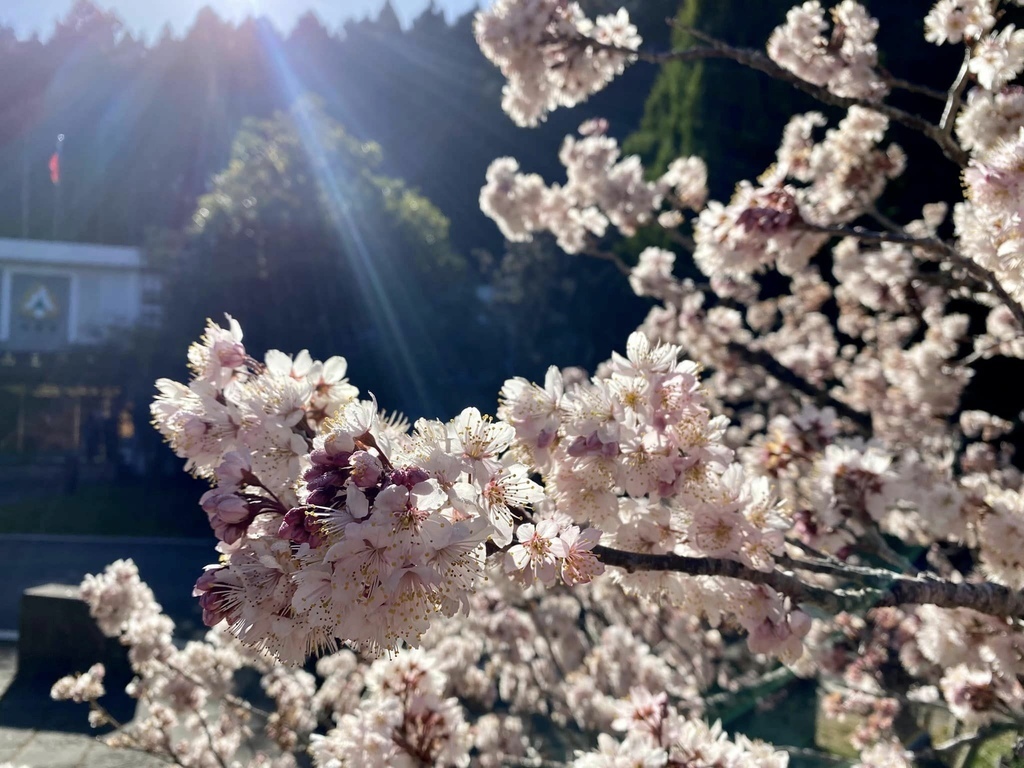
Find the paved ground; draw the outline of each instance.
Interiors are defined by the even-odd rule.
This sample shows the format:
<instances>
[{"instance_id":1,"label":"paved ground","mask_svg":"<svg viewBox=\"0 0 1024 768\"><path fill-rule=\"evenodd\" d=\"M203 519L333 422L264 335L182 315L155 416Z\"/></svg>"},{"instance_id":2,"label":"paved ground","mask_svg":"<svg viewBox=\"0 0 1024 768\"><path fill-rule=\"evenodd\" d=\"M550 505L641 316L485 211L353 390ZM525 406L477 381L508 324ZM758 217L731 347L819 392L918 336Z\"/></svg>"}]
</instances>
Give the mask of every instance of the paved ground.
<instances>
[{"instance_id":1,"label":"paved ground","mask_svg":"<svg viewBox=\"0 0 1024 768\"><path fill-rule=\"evenodd\" d=\"M133 558L141 576L150 586L164 609L179 625L179 635L186 636L201 628L200 613L191 592L196 579L202 572L203 566L217 560L214 540L180 539L2 534L0 538L0 636L9 637L18 627L18 609L22 592L30 587L48 583L79 584L86 573L100 572L109 563L120 558Z\"/></svg>"},{"instance_id":2,"label":"paved ground","mask_svg":"<svg viewBox=\"0 0 1024 768\"><path fill-rule=\"evenodd\" d=\"M0 765L6 762L29 768L156 768L167 764L151 756L107 747L86 731L87 706L50 702L44 685L21 685L15 682L16 652L13 644L0 644ZM13 721L34 723L28 727L11 726ZM17 719L9 714L17 710Z\"/></svg>"},{"instance_id":3,"label":"paved ground","mask_svg":"<svg viewBox=\"0 0 1024 768\"><path fill-rule=\"evenodd\" d=\"M17 650L11 639L19 625L19 614L22 592L29 587L54 583L77 585L86 573L101 571L111 560L132 557L166 611L177 623L176 637L184 639L203 630L195 599L191 597L192 586L204 565L217 559L213 540L19 535L0 535L0 768L6 763L25 768L156 768L168 763L146 755L125 750L114 750L99 742L87 723L87 705L50 701L49 690L57 674L48 663L44 670L17 673ZM118 681L109 678L104 703L123 723L133 718L134 702L121 692L131 673L126 670L126 678ZM75 648L84 647L85 638L80 636ZM108 678L117 677L116 671L108 669Z\"/></svg>"},{"instance_id":4,"label":"paved ground","mask_svg":"<svg viewBox=\"0 0 1024 768\"><path fill-rule=\"evenodd\" d=\"M195 599L190 596L192 587L204 564L215 561L214 540L162 539L20 535L0 535L0 636L10 641L19 626L19 605L24 589L46 583L78 584L86 573L101 571L108 563L119 558L133 558L162 605L178 624L178 636L188 636L201 628ZM88 706L50 700L48 693L53 681L16 676L16 648L12 642L0 642L0 767L5 763L30 768L154 768L167 764L155 758L130 751L112 749L98 741L87 725ZM131 707L131 701L122 695L124 705Z\"/></svg>"}]
</instances>

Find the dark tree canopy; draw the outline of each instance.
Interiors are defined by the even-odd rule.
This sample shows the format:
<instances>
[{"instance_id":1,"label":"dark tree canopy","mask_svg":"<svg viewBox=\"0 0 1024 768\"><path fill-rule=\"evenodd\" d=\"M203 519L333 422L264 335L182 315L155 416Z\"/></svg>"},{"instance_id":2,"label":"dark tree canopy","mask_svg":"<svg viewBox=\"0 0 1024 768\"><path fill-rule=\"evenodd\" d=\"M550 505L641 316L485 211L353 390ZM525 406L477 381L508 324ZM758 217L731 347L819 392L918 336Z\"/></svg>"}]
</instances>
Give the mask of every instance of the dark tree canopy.
<instances>
[{"instance_id":1,"label":"dark tree canopy","mask_svg":"<svg viewBox=\"0 0 1024 768\"><path fill-rule=\"evenodd\" d=\"M463 392L472 387L458 346L467 335L460 332L461 307L475 301L465 260L449 246L448 221L432 203L397 180L380 173L381 151L377 145L356 139L326 115L317 100L300 100L291 111L263 119L247 119L234 140L227 168L214 176L211 190L199 198L191 229L169 275L169 306L175 307L171 331L184 342L206 318L229 312L244 324L247 347L257 355L270 348L296 351L308 343L314 358L345 354L364 388L396 401L415 414L456 407L440 397L445 392Z\"/></svg>"}]
</instances>

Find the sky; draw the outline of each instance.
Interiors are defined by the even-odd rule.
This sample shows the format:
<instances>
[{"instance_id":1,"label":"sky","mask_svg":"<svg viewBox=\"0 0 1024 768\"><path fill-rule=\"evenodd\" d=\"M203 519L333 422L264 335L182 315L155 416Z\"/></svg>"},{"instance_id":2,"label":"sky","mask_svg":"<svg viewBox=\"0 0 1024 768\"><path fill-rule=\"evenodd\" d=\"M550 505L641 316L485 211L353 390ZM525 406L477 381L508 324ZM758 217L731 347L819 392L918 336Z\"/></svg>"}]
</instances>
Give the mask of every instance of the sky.
<instances>
[{"instance_id":1,"label":"sky","mask_svg":"<svg viewBox=\"0 0 1024 768\"><path fill-rule=\"evenodd\" d=\"M330 30L348 18L360 18L378 13L385 0L93 0L97 6L115 11L131 31L142 34L149 40L155 39L166 21L179 33L188 27L200 8L209 5L221 16L227 19L238 20L247 16L267 16L283 31L290 31L296 19L308 10L316 12ZM55 19L64 16L72 5L74 0L0 0L0 24L11 26L20 38L36 33L45 38L50 34ZM402 23L407 24L429 4L429 0L391 0ZM451 19L477 6L479 0L433 0Z\"/></svg>"}]
</instances>

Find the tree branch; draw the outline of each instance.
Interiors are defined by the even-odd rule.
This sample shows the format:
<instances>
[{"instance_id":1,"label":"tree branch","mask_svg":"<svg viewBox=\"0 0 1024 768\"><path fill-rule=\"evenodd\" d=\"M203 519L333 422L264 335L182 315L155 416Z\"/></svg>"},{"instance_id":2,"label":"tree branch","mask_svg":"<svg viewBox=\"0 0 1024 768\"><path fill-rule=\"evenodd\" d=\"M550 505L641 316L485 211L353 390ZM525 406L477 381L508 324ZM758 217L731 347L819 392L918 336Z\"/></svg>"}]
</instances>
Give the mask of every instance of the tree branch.
<instances>
[{"instance_id":1,"label":"tree branch","mask_svg":"<svg viewBox=\"0 0 1024 768\"><path fill-rule=\"evenodd\" d=\"M971 46L965 46L963 62L956 78L948 93L940 121L939 128L948 138L952 135L956 115L959 109L964 91L967 85L971 55Z\"/></svg>"},{"instance_id":2,"label":"tree branch","mask_svg":"<svg viewBox=\"0 0 1024 768\"><path fill-rule=\"evenodd\" d=\"M815 98L822 103L844 109L859 106L873 110L904 126L921 133L938 145L946 157L961 168L967 165L969 156L956 142L939 127L919 116L892 106L881 101L837 96L826 88L806 81L780 66L759 50L735 47L697 30L677 27L703 42L705 45L659 53L640 52L602 43L585 36L579 38L575 44L613 51L652 63L659 64L674 61L695 61L713 58L725 58L785 82Z\"/></svg>"},{"instance_id":3,"label":"tree branch","mask_svg":"<svg viewBox=\"0 0 1024 768\"><path fill-rule=\"evenodd\" d=\"M736 579L750 583L766 585L791 598L794 603L812 605L833 614L845 611L856 611L871 607L891 607L905 605L933 605L943 608L968 608L991 616L1024 618L1024 593L991 582L971 583L957 583L925 575L914 577L892 574L888 584L874 588L846 589L828 589L806 583L793 574L781 570L759 571L737 561L720 558L705 558L666 554L657 555L624 551L597 545L593 550L596 557L606 565L621 568L629 572L644 571L671 572L695 576L713 576ZM858 576L851 573L851 580L858 581Z\"/></svg>"},{"instance_id":4,"label":"tree branch","mask_svg":"<svg viewBox=\"0 0 1024 768\"><path fill-rule=\"evenodd\" d=\"M984 726L973 732L969 732L952 737L946 741L923 750L922 755L948 752L956 750L965 745L974 744L1004 732L1016 730L1020 727L1016 724L997 721Z\"/></svg>"},{"instance_id":5,"label":"tree branch","mask_svg":"<svg viewBox=\"0 0 1024 768\"><path fill-rule=\"evenodd\" d=\"M783 555L774 557L777 563L792 570L799 570L827 575L852 581L862 586L879 589L885 589L899 575L887 570L861 566L857 566L839 561L815 559L808 560Z\"/></svg>"},{"instance_id":6,"label":"tree branch","mask_svg":"<svg viewBox=\"0 0 1024 768\"><path fill-rule=\"evenodd\" d=\"M947 99L947 94L941 91L896 77L883 68L879 68L879 73L882 77L883 81L892 89L898 89L924 96L943 103Z\"/></svg>"},{"instance_id":7,"label":"tree branch","mask_svg":"<svg viewBox=\"0 0 1024 768\"><path fill-rule=\"evenodd\" d=\"M765 571L757 570L737 561L720 558L691 557L672 554L657 555L624 551L602 546L596 546L592 549L596 557L605 565L621 568L629 572L646 571L672 572L694 576L713 576L737 579L749 583L766 585L800 603L812 604L830 613L839 613L848 609L852 599L864 600L865 592L850 593L843 590L833 590L808 584L791 574L779 570Z\"/></svg>"},{"instance_id":8,"label":"tree branch","mask_svg":"<svg viewBox=\"0 0 1024 768\"><path fill-rule=\"evenodd\" d=\"M801 226L810 231L842 237L854 237L863 242L876 244L893 243L929 250L942 256L955 266L963 269L976 279L983 283L1008 307L1021 328L1024 329L1024 308L1005 290L991 271L962 254L950 244L938 238L922 238L903 233L870 231L861 227L825 226L803 222Z\"/></svg>"},{"instance_id":9,"label":"tree branch","mask_svg":"<svg viewBox=\"0 0 1024 768\"><path fill-rule=\"evenodd\" d=\"M855 409L832 396L826 390L811 383L781 363L769 352L754 349L738 342L730 342L728 346L729 351L762 368L767 373L784 384L810 397L820 406L833 408L839 416L849 419L861 433L870 435L872 431L872 423L870 415Z\"/></svg>"},{"instance_id":10,"label":"tree branch","mask_svg":"<svg viewBox=\"0 0 1024 768\"><path fill-rule=\"evenodd\" d=\"M727 708L732 708L749 703L754 703L763 698L766 694L782 688L788 683L796 679L796 675L788 668L783 665L770 670L751 682L736 690L726 690L702 698L706 713L710 711L715 719L720 719Z\"/></svg>"},{"instance_id":11,"label":"tree branch","mask_svg":"<svg viewBox=\"0 0 1024 768\"><path fill-rule=\"evenodd\" d=\"M595 246L589 246L585 249L579 252L583 255L611 262L617 268L619 272L628 277L631 273L631 270L621 258L613 252L601 250Z\"/></svg>"}]
</instances>

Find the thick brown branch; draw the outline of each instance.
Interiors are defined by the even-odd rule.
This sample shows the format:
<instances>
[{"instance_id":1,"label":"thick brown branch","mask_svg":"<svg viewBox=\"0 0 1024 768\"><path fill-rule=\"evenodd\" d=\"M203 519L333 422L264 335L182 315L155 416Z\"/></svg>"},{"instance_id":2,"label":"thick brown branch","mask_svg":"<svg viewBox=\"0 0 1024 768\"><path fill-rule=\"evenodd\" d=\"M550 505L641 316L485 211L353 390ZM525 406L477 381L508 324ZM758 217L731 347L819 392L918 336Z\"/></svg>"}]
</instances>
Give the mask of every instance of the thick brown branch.
<instances>
[{"instance_id":1,"label":"thick brown branch","mask_svg":"<svg viewBox=\"0 0 1024 768\"><path fill-rule=\"evenodd\" d=\"M1012 590L1004 586L989 582L973 583L959 583L928 577L911 578L899 576L880 596L877 606L932 605L943 608L968 608L987 615L1011 618L1024 618L1024 592Z\"/></svg>"},{"instance_id":2,"label":"thick brown branch","mask_svg":"<svg viewBox=\"0 0 1024 768\"><path fill-rule=\"evenodd\" d=\"M863 600L865 593L860 591L852 594L842 590L832 590L805 583L795 576L778 570L760 571L733 560L718 558L689 557L672 554L659 555L628 552L597 545L593 550L598 559L606 565L621 568L630 572L643 571L657 571L672 572L695 576L713 576L737 579L749 583L766 585L780 593L789 596L794 602L811 604L833 614L847 610L853 600Z\"/></svg>"},{"instance_id":3,"label":"thick brown branch","mask_svg":"<svg viewBox=\"0 0 1024 768\"><path fill-rule=\"evenodd\" d=\"M806 560L783 555L775 558L777 563L791 570L799 570L827 575L855 582L861 586L879 589L884 589L893 582L894 578L898 578L898 574L881 569L854 565L836 560L824 560L820 559Z\"/></svg>"},{"instance_id":4,"label":"thick brown branch","mask_svg":"<svg viewBox=\"0 0 1024 768\"><path fill-rule=\"evenodd\" d=\"M664 571L696 576L714 576L737 579L755 584L763 584L791 598L794 603L812 605L833 614L845 611L859 611L876 606L933 605L944 608L968 608L991 616L1024 618L1024 593L993 583L957 583L927 576L910 577L893 574L888 583L877 588L843 589L829 589L809 584L792 574L780 570L760 571L733 560L682 556L673 554L659 555L629 552L599 546L594 548L594 553L604 564L630 571ZM863 576L854 576L849 580L863 582Z\"/></svg>"}]
</instances>

